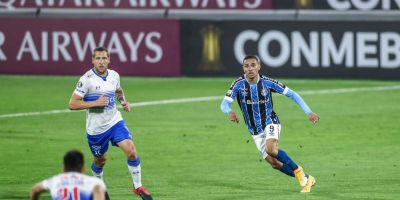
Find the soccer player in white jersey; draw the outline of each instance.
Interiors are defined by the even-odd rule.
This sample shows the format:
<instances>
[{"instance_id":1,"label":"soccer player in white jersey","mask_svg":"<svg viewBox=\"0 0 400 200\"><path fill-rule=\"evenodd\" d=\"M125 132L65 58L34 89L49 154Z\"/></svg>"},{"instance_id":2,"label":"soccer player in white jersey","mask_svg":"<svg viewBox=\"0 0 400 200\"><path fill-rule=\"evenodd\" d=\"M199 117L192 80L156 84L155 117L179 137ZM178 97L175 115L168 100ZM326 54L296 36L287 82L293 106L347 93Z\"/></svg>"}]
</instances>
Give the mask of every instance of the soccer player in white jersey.
<instances>
[{"instance_id":1,"label":"soccer player in white jersey","mask_svg":"<svg viewBox=\"0 0 400 200\"><path fill-rule=\"evenodd\" d=\"M302 188L301 192L306 193L310 192L311 188L315 183L315 178L303 172L303 168L296 164L283 149L278 148L278 144L281 127L277 114L273 111L272 92L278 93L287 96L303 109L309 120L314 123L319 122L319 116L311 110L301 97L294 91L277 81L259 74L259 71L261 67L259 58L257 56L249 55L243 59L243 67L244 75L235 80L226 94L221 104L221 110L228 116L231 121L238 123L240 119L235 112L231 110L231 104L236 98L240 107L249 132L252 136L256 145L262 156L273 168L279 170L289 176L296 178Z\"/></svg>"},{"instance_id":2,"label":"soccer player in white jersey","mask_svg":"<svg viewBox=\"0 0 400 200\"><path fill-rule=\"evenodd\" d=\"M107 160L106 156L110 141L113 146L119 146L127 157L127 164L129 172L132 176L133 186L132 191L145 200L151 200L152 198L149 192L141 183L141 170L140 159L138 155L130 133L120 113L117 109L115 100L118 100L126 112L130 112L131 109L129 103L126 99L122 88L120 84L120 79L119 75L116 71L109 69L110 58L108 50L103 47L98 47L93 51L92 60L93 68L86 72L80 79L70 99L69 106L70 110L76 110L87 109L86 120L86 127L88 143L94 158L91 168L93 175L99 178L103 179L103 168Z\"/></svg>"},{"instance_id":3,"label":"soccer player in white jersey","mask_svg":"<svg viewBox=\"0 0 400 200\"><path fill-rule=\"evenodd\" d=\"M83 174L84 168L84 159L83 154L79 151L75 150L71 150L65 154L64 159L64 172L60 174L44 180L34 185L31 192L30 199L33 200L37 200L42 192L49 191L53 200L61 200L65 199L74 200L104 200L105 196L106 187L103 181L100 179Z\"/></svg>"}]
</instances>

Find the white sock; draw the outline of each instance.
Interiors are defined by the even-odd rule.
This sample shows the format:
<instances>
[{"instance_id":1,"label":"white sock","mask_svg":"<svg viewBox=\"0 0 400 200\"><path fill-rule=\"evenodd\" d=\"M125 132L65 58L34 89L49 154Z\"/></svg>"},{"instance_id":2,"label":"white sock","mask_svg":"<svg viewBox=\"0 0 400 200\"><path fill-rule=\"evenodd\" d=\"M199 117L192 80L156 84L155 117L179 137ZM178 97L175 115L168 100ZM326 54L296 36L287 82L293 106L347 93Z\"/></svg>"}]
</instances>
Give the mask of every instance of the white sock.
<instances>
[{"instance_id":1,"label":"white sock","mask_svg":"<svg viewBox=\"0 0 400 200\"><path fill-rule=\"evenodd\" d=\"M98 178L103 180L103 170L101 173L97 173L92 170L93 177L94 176Z\"/></svg>"},{"instance_id":2,"label":"white sock","mask_svg":"<svg viewBox=\"0 0 400 200\"><path fill-rule=\"evenodd\" d=\"M92 162L91 169L93 176L97 177L98 178L103 179L103 169L102 167L98 167L93 163L95 162ZM96 172L97 171L99 172Z\"/></svg>"},{"instance_id":3,"label":"white sock","mask_svg":"<svg viewBox=\"0 0 400 200\"><path fill-rule=\"evenodd\" d=\"M135 190L136 189L142 186L141 179L141 168L140 164L136 166L132 166L128 165L128 169L132 177L133 182L134 186Z\"/></svg>"}]
</instances>

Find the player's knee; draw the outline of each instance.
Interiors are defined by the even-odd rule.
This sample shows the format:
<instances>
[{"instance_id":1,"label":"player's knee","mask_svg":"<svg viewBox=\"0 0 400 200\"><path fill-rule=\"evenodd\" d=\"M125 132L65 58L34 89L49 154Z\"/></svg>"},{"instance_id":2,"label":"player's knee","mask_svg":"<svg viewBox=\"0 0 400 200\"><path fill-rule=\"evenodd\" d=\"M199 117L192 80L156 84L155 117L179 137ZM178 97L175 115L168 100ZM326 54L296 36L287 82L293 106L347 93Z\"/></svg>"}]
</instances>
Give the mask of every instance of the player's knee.
<instances>
[{"instance_id":1,"label":"player's knee","mask_svg":"<svg viewBox=\"0 0 400 200\"><path fill-rule=\"evenodd\" d=\"M281 166L277 163L270 163L270 164L273 169L280 170Z\"/></svg>"},{"instance_id":2,"label":"player's knee","mask_svg":"<svg viewBox=\"0 0 400 200\"><path fill-rule=\"evenodd\" d=\"M132 148L134 149L132 149L127 152L127 156L129 160L136 160L138 157L136 150L137 149Z\"/></svg>"},{"instance_id":3,"label":"player's knee","mask_svg":"<svg viewBox=\"0 0 400 200\"><path fill-rule=\"evenodd\" d=\"M94 162L96 166L103 167L106 163L107 159L104 155L103 157L97 158L95 158Z\"/></svg>"},{"instance_id":4,"label":"player's knee","mask_svg":"<svg viewBox=\"0 0 400 200\"><path fill-rule=\"evenodd\" d=\"M266 148L266 151L269 156L276 157L278 153L278 150L275 148Z\"/></svg>"},{"instance_id":5,"label":"player's knee","mask_svg":"<svg viewBox=\"0 0 400 200\"><path fill-rule=\"evenodd\" d=\"M274 158L270 156L269 156L266 158L264 159L268 162L266 163L269 163L272 168L275 169L279 170L281 168L281 164Z\"/></svg>"}]
</instances>

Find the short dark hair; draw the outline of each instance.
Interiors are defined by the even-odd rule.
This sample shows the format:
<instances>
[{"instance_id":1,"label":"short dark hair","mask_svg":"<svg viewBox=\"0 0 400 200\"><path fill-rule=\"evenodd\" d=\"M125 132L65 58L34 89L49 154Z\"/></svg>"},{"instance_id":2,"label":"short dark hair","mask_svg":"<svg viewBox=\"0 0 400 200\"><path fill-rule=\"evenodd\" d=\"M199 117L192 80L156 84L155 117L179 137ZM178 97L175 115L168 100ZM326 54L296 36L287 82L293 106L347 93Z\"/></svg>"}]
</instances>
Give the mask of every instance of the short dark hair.
<instances>
[{"instance_id":1,"label":"short dark hair","mask_svg":"<svg viewBox=\"0 0 400 200\"><path fill-rule=\"evenodd\" d=\"M67 152L64 157L64 168L66 172L70 171L81 172L83 168L84 164L84 157L82 153L80 151L76 150L71 150Z\"/></svg>"},{"instance_id":2,"label":"short dark hair","mask_svg":"<svg viewBox=\"0 0 400 200\"><path fill-rule=\"evenodd\" d=\"M259 57L256 55L246 55L243 60L242 63L243 65L244 63L244 61L248 59L254 59L259 63L257 64L261 64L260 61Z\"/></svg>"},{"instance_id":3,"label":"short dark hair","mask_svg":"<svg viewBox=\"0 0 400 200\"><path fill-rule=\"evenodd\" d=\"M107 48L100 46L101 47L96 47L93 51L92 57L95 57L95 52L99 52L104 51L106 52L108 57L109 57L109 52Z\"/></svg>"}]
</instances>

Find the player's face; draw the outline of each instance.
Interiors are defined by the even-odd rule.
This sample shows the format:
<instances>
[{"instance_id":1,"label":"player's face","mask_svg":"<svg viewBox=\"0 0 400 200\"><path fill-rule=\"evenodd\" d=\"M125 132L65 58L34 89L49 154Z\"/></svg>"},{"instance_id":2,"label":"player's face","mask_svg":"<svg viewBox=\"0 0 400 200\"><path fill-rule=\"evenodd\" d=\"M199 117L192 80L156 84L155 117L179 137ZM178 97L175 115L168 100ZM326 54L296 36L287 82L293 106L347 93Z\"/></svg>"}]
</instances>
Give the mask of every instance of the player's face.
<instances>
[{"instance_id":1,"label":"player's face","mask_svg":"<svg viewBox=\"0 0 400 200\"><path fill-rule=\"evenodd\" d=\"M106 73L108 66L110 62L110 59L106 51L96 51L94 55L94 57L92 57L92 63L94 66L96 70L100 75L104 75Z\"/></svg>"},{"instance_id":2,"label":"player's face","mask_svg":"<svg viewBox=\"0 0 400 200\"><path fill-rule=\"evenodd\" d=\"M245 73L247 78L250 79L254 79L258 77L259 72L260 68L260 64L258 63L256 59L251 58L249 59L244 60L243 67L244 73Z\"/></svg>"}]
</instances>

